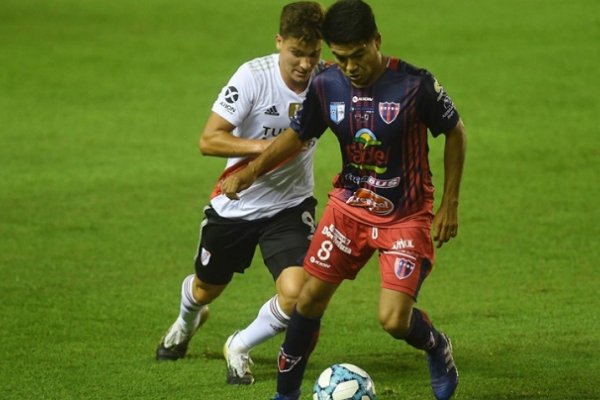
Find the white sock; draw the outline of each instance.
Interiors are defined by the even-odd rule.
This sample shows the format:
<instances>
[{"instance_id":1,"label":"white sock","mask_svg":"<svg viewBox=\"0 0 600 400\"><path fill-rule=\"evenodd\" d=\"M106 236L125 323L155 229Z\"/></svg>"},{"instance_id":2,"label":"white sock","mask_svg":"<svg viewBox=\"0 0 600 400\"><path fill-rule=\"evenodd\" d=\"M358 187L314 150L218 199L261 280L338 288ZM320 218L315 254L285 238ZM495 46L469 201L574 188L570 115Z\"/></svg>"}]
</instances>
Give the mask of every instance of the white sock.
<instances>
[{"instance_id":1,"label":"white sock","mask_svg":"<svg viewBox=\"0 0 600 400\"><path fill-rule=\"evenodd\" d=\"M182 284L181 293L180 313L176 322L184 329L189 331L194 329L198 325L200 317L200 312L205 305L197 302L193 295L193 283L194 275L192 274L185 278Z\"/></svg>"},{"instance_id":2,"label":"white sock","mask_svg":"<svg viewBox=\"0 0 600 400\"><path fill-rule=\"evenodd\" d=\"M261 308L256 318L244 329L240 331L235 336L230 344L230 349L240 352L249 352L252 348L285 330L288 325L290 317L283 312L278 302L277 295L265 302Z\"/></svg>"}]
</instances>

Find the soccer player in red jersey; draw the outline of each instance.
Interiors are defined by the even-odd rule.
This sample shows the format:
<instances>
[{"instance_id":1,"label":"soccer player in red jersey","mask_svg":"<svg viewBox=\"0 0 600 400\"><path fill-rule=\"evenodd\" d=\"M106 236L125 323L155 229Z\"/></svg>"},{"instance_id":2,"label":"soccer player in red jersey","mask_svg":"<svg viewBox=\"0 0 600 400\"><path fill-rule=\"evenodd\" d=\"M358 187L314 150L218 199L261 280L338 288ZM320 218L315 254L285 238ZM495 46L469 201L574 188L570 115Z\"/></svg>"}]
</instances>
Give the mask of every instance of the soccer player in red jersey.
<instances>
[{"instance_id":1,"label":"soccer player in red jersey","mask_svg":"<svg viewBox=\"0 0 600 400\"><path fill-rule=\"evenodd\" d=\"M276 399L299 399L301 382L308 358L317 341L321 318L331 298L343 280L353 278L377 250L381 274L379 313L380 324L391 336L425 352L428 358L432 389L437 400L449 399L457 388L458 376L449 339L434 327L426 313L415 306L419 290L434 265L434 241L440 247L457 235L459 191L465 158L466 138L465 129L452 100L430 72L381 53L381 39L371 7L361 0L338 0L326 12L323 28L323 36L336 60L336 64L315 77L311 84L302 108L287 130L280 135L270 147L244 169L229 177L222 185L223 192L233 200L264 172L301 148L303 142L322 135L327 128L337 136L342 154L343 168L334 181L334 187L303 264L308 276L301 292L280 351ZM428 157L428 131L435 137L445 135L444 166L444 187L439 208L433 213L434 191Z\"/></svg>"}]
</instances>

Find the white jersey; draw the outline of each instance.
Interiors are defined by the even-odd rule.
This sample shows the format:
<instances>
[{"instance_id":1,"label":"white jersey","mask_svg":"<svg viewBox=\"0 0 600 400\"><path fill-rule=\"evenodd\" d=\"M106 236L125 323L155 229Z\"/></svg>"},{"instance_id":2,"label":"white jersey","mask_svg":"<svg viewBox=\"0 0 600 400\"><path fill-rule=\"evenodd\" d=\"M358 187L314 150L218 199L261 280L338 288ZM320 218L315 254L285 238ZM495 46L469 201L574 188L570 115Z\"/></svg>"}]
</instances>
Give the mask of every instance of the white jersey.
<instances>
[{"instance_id":1,"label":"white jersey","mask_svg":"<svg viewBox=\"0 0 600 400\"><path fill-rule=\"evenodd\" d=\"M308 89L298 95L284 83L279 66L279 54L273 54L248 61L241 65L222 90L213 105L212 110L237 128L232 132L235 136L250 139L272 139L288 127L291 118L301 105ZM285 209L298 205L306 198L312 196L314 184L313 169L313 160L316 139L296 157L257 179L250 188L241 192L238 200L231 200L220 192L220 181L211 200L211 205L220 216L227 218L240 218L248 220L270 217ZM225 170L221 179L235 171L237 166L247 164L248 158L228 158Z\"/></svg>"}]
</instances>

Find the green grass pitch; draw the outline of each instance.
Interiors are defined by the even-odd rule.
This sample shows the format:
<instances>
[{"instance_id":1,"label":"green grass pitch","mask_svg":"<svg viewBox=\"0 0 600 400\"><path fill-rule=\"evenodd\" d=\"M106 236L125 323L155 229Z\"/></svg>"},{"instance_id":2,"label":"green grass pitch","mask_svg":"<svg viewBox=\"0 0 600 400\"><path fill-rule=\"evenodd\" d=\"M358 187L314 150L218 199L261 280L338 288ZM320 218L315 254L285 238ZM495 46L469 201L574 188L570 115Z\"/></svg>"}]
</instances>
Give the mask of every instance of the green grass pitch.
<instances>
[{"instance_id":1,"label":"green grass pitch","mask_svg":"<svg viewBox=\"0 0 600 400\"><path fill-rule=\"evenodd\" d=\"M188 358L174 363L156 363L153 350L164 331L177 315L181 279L192 271L200 214L224 161L198 155L197 138L219 89L242 61L273 51L281 1L53 0L1 0L0 15L0 399L267 399L275 392L275 359L281 336L254 350L256 384L250 387L226 386L221 348L229 333L252 320L259 306L273 293L273 285L259 258L212 306L212 318L191 344ZM598 211L600 156L599 122L600 3L594 0L410 1L371 0L383 38L382 51L432 70L452 95L464 119L469 135L468 155L461 196L459 237L437 252L437 266L421 291L419 303L453 339L461 379L456 400L539 399L600 399L599 266L600 215ZM424 355L387 336L377 324L378 270L373 259L355 281L345 283L334 298L322 325L321 341L305 374L305 399L320 371L334 362L353 362L372 375L381 400L432 399ZM322 209L333 173L339 168L338 148L327 134L318 147L316 195ZM440 193L443 139L430 141L434 179Z\"/></svg>"}]
</instances>

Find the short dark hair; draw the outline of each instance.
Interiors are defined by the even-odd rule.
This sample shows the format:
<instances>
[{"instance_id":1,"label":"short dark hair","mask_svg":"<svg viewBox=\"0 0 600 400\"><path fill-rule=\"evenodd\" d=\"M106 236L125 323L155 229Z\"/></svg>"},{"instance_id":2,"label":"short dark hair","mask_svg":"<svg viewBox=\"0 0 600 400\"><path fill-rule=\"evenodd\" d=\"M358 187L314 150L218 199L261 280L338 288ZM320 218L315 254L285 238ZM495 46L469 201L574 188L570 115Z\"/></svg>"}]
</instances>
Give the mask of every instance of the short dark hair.
<instances>
[{"instance_id":1,"label":"short dark hair","mask_svg":"<svg viewBox=\"0 0 600 400\"><path fill-rule=\"evenodd\" d=\"M321 29L324 17L324 12L323 8L319 3L311 1L301 1L292 3L283 7L280 18L279 34L284 38L295 38L305 42L311 42L322 39Z\"/></svg>"},{"instance_id":2,"label":"short dark hair","mask_svg":"<svg viewBox=\"0 0 600 400\"><path fill-rule=\"evenodd\" d=\"M371 8L368 4L361 0L337 0L326 12L322 30L324 40L328 43L345 44L362 43L367 42L376 37L379 32L375 21L375 17Z\"/></svg>"}]
</instances>

